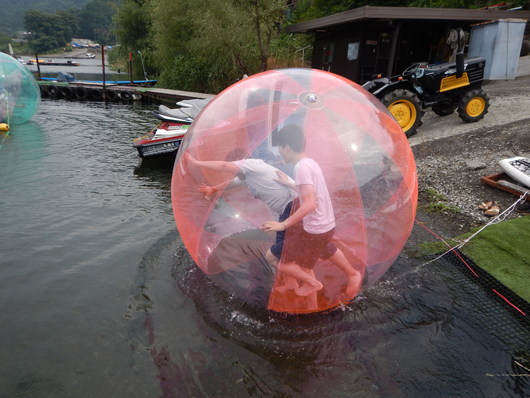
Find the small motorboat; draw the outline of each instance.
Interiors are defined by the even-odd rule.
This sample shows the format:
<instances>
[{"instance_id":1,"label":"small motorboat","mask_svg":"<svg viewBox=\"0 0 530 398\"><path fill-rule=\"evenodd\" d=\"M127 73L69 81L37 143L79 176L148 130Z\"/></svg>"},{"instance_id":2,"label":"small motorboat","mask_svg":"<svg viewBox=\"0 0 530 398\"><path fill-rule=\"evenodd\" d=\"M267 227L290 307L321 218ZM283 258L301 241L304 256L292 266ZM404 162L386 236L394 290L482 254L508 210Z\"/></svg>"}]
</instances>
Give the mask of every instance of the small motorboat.
<instances>
[{"instance_id":1,"label":"small motorboat","mask_svg":"<svg viewBox=\"0 0 530 398\"><path fill-rule=\"evenodd\" d=\"M184 137L191 123L178 123L167 121L162 121L156 128L150 131L145 135L135 140L133 145L138 151L139 156L142 158L150 158L160 156L175 156Z\"/></svg>"},{"instance_id":2,"label":"small motorboat","mask_svg":"<svg viewBox=\"0 0 530 398\"><path fill-rule=\"evenodd\" d=\"M186 133L193 121L210 100L210 98L206 99L196 99L177 102L178 108L170 108L164 105L159 105L158 111L153 111L153 113L160 121L158 126L143 136L136 139L133 145L137 150L140 158L149 158L163 156L175 156Z\"/></svg>"}]
</instances>

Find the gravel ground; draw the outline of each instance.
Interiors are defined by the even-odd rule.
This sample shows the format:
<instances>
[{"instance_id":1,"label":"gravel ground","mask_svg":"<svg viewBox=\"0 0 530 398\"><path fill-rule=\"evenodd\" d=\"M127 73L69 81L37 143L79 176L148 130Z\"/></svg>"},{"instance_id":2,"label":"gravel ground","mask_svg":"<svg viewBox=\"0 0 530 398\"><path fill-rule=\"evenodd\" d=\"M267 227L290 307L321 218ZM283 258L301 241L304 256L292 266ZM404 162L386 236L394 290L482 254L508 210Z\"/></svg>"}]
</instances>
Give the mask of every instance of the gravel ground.
<instances>
[{"instance_id":1,"label":"gravel ground","mask_svg":"<svg viewBox=\"0 0 530 398\"><path fill-rule=\"evenodd\" d=\"M481 202L494 199L500 206L502 211L518 200L517 196L490 186L480 181L480 177L496 174L503 170L498 165L499 160L514 156L530 157L530 76L524 76L513 80L489 82L484 87L491 99L491 106L489 112L481 121L474 123L463 123L456 114L444 117L437 116L431 111L426 112L423 126L419 128L418 133L409 139L416 161L419 184L419 198L417 220L437 234L445 238L449 238L467 231L473 227L484 225L491 220L477 207ZM457 211L443 210L436 213L425 210L430 201L428 192L433 190L443 194L446 199L445 205ZM422 228L415 227L407 246L436 239L433 235ZM508 218L521 217L520 213L512 213Z\"/></svg>"}]
</instances>

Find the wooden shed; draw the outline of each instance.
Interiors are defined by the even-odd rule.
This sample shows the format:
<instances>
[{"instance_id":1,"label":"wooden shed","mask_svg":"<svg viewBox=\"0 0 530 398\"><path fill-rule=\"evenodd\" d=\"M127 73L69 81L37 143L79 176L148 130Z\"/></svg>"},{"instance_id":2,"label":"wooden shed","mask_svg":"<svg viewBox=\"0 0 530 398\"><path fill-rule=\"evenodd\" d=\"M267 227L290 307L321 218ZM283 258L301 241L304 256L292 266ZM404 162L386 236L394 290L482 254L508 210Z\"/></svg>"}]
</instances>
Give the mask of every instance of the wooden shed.
<instances>
[{"instance_id":1,"label":"wooden shed","mask_svg":"<svg viewBox=\"0 0 530 398\"><path fill-rule=\"evenodd\" d=\"M450 60L456 50L454 31L461 30L468 34L472 25L477 23L501 19L530 19L530 11L514 10L425 8L405 7L381 7L365 6L309 21L291 25L286 28L287 33L314 33L314 40L311 67L333 72L359 83L364 83L377 73L390 76L400 73L412 63L425 61L431 63L444 62Z\"/></svg>"}]
</instances>

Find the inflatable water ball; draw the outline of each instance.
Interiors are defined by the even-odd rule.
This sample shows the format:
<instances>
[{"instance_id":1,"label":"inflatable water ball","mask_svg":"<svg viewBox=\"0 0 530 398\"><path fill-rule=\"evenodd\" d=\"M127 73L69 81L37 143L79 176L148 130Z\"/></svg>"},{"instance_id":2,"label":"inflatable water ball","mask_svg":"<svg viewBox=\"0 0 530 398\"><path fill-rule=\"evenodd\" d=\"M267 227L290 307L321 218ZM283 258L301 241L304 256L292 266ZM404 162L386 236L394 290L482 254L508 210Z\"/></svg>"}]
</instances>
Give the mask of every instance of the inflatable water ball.
<instances>
[{"instance_id":1,"label":"inflatable water ball","mask_svg":"<svg viewBox=\"0 0 530 398\"><path fill-rule=\"evenodd\" d=\"M28 69L14 58L4 53L0 53L0 122L6 123L12 125L21 124L31 119L37 110L40 103L40 90L34 77Z\"/></svg>"},{"instance_id":2,"label":"inflatable water ball","mask_svg":"<svg viewBox=\"0 0 530 398\"><path fill-rule=\"evenodd\" d=\"M415 163L408 141L397 123L381 103L357 84L334 74L317 70L294 68L263 72L237 82L216 96L199 115L188 131L176 158L171 187L174 218L184 244L196 264L220 288L233 297L257 308L292 314L309 313L331 309L351 300L363 289L377 281L389 268L398 256L411 232L417 205L417 180ZM293 223L285 232L285 242L277 267L266 252L275 243L276 233L263 227L278 219L287 201L292 207L290 215L297 209L295 203L326 202L325 196L316 196L316 186L327 185L336 229L321 239L317 232L330 224ZM286 137L297 131L303 133L303 163L314 161L325 182L308 180L301 161L293 167L294 144L286 144ZM287 197L277 184L281 174L275 170L280 170L301 184ZM297 279L294 269L309 276ZM301 238L311 232L309 243ZM316 199L311 202L311 191Z\"/></svg>"}]
</instances>

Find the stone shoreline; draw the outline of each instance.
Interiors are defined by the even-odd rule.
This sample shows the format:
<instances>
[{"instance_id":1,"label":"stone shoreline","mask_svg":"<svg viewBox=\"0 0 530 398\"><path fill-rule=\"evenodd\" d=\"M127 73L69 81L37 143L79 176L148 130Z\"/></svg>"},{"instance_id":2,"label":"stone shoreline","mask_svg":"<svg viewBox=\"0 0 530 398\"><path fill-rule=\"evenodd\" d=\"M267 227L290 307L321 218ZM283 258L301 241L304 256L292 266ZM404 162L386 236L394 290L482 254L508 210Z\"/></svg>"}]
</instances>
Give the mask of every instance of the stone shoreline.
<instances>
[{"instance_id":1,"label":"stone shoreline","mask_svg":"<svg viewBox=\"0 0 530 398\"><path fill-rule=\"evenodd\" d=\"M417 218L443 237L449 238L467 231L473 227L483 225L490 221L477 206L488 199L498 202L502 211L518 200L517 196L490 186L480 181L480 177L496 174L502 171L498 165L499 160L515 156L523 156L530 157L530 75L508 81L498 81L484 85L491 99L490 112L479 122L467 124L461 121L456 113L445 117L436 116L432 111L426 113L424 125L420 127L417 134L409 139L416 161L420 192ZM424 210L429 200L428 193L431 189L445 195L447 208L454 207L458 212L447 210L431 213ZM437 240L433 235L428 239L424 234L414 230L410 244ZM512 213L507 218L520 217L519 213ZM422 236L413 236L418 233Z\"/></svg>"}]
</instances>

